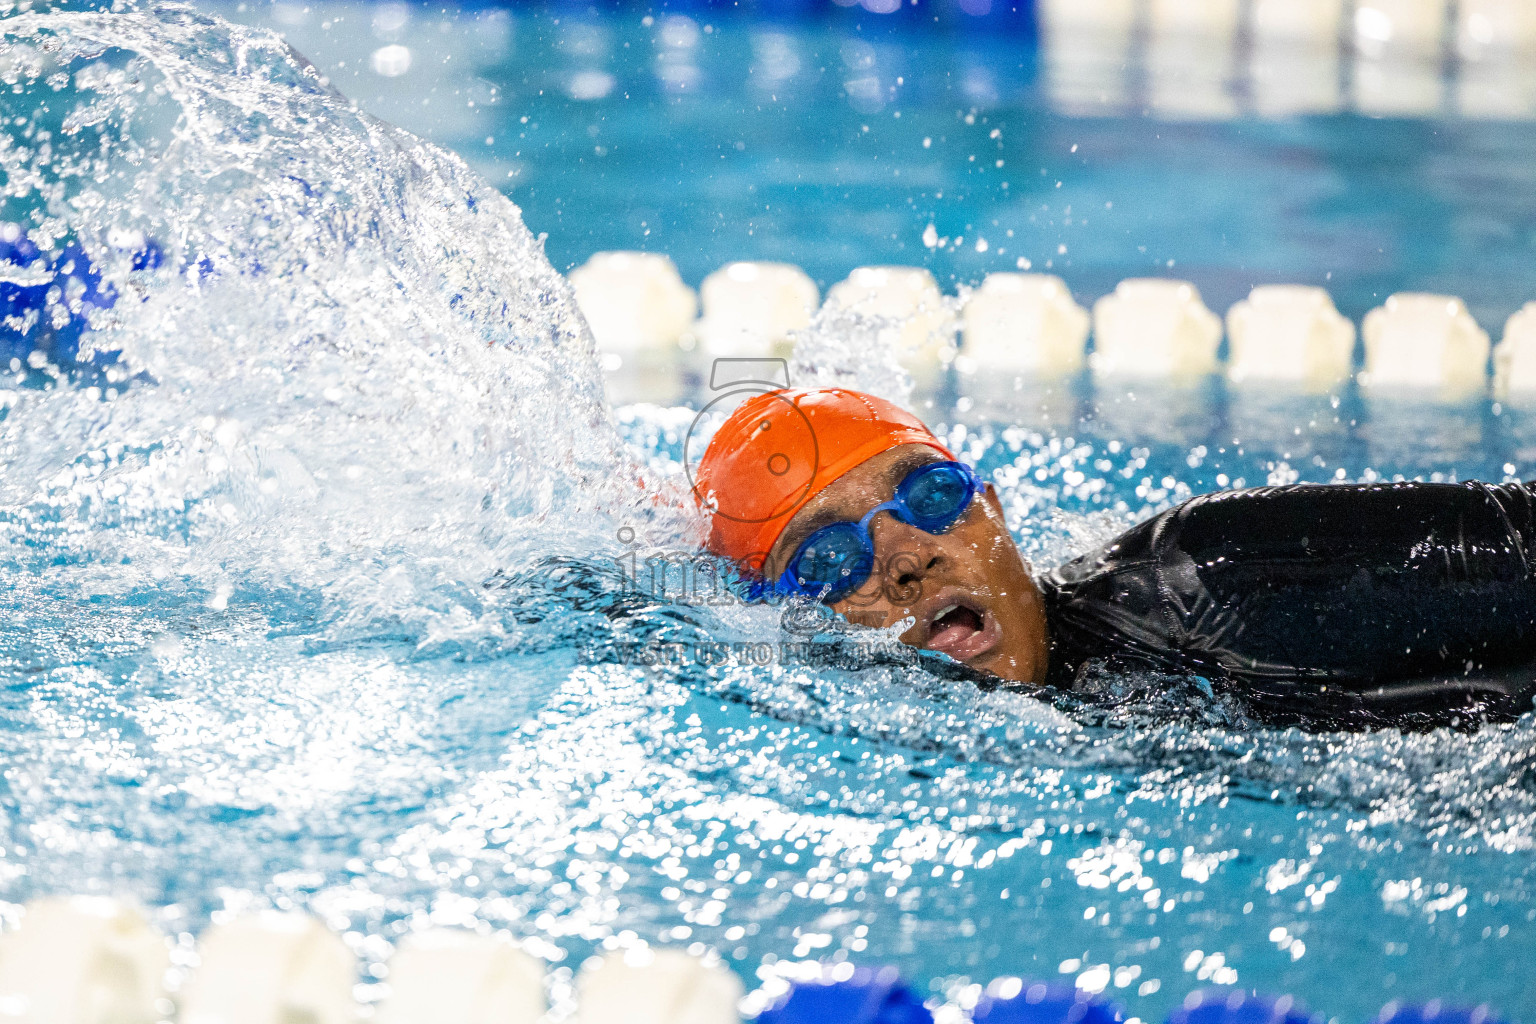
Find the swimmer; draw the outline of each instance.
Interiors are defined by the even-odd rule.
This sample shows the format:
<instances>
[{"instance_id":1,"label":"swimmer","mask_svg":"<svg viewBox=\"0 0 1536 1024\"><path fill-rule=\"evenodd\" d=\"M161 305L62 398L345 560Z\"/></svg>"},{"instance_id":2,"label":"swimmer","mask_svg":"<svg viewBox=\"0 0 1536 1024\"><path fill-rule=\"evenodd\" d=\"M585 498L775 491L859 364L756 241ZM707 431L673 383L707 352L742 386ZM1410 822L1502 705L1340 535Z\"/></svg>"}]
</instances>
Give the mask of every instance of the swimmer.
<instances>
[{"instance_id":1,"label":"swimmer","mask_svg":"<svg viewBox=\"0 0 1536 1024\"><path fill-rule=\"evenodd\" d=\"M1536 568L1527 558L1536 543L1536 494L1527 484L1349 484L1270 487L1199 495L1138 525L1104 547L1036 576L1010 537L997 493L908 412L878 397L840 388L782 390L755 396L738 407L713 437L695 475L695 493L711 519L710 551L737 564L759 594L816 599L857 625L886 628L911 620L899 638L1009 684L1084 691L1107 675L1148 671L1197 676L1242 698L1260 717L1361 726L1513 718L1531 709L1536 689Z\"/></svg>"}]
</instances>

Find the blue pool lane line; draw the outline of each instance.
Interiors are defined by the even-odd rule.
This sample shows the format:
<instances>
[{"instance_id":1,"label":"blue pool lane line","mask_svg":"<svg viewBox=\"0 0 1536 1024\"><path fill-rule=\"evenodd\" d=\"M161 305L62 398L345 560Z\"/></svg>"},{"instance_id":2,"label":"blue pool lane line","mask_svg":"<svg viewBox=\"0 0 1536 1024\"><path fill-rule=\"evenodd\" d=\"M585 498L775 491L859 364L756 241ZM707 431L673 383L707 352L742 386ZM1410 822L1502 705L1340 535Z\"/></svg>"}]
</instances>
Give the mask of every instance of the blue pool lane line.
<instances>
[{"instance_id":1,"label":"blue pool lane line","mask_svg":"<svg viewBox=\"0 0 1536 1024\"><path fill-rule=\"evenodd\" d=\"M1499 1018L1494 1016L1486 1005L1469 1008L1443 1005L1439 1000L1420 1005L1388 1003L1382 1010L1373 1024L1508 1024Z\"/></svg>"},{"instance_id":2,"label":"blue pool lane line","mask_svg":"<svg viewBox=\"0 0 1536 1024\"><path fill-rule=\"evenodd\" d=\"M1231 988L1210 988L1191 993L1180 1008L1169 1015L1166 1024L1324 1024L1325 1018L1322 1014L1309 1013L1302 1004L1289 995L1273 997Z\"/></svg>"},{"instance_id":3,"label":"blue pool lane line","mask_svg":"<svg viewBox=\"0 0 1536 1024\"><path fill-rule=\"evenodd\" d=\"M13 359L26 365L33 353L40 353L47 362L64 368L77 367L81 336L89 329L91 315L113 308L120 296L116 288L104 280L78 241L69 243L51 258L45 255L16 224L0 222L0 368ZM131 270L157 269L163 262L163 250L154 240L148 240L132 253ZM117 361L114 353L101 353L87 364L98 368Z\"/></svg>"},{"instance_id":4,"label":"blue pool lane line","mask_svg":"<svg viewBox=\"0 0 1536 1024\"><path fill-rule=\"evenodd\" d=\"M733 3L720 0L610 0L597 5L598 9L653 14L677 13L697 17L742 15L764 21L799 21L852 20L864 27L923 30L979 30L1021 38L1035 38L1038 34L1037 0L817 0L742 0ZM590 3L567 0L550 5L556 11L567 9L584 15L594 6ZM505 6L505 0L469 0L459 5L468 9L490 9ZM437 10L441 5L421 0L414 0L415 6Z\"/></svg>"},{"instance_id":5,"label":"blue pool lane line","mask_svg":"<svg viewBox=\"0 0 1536 1024\"><path fill-rule=\"evenodd\" d=\"M854 969L847 978L836 978L831 967L824 979L795 983L786 994L759 1015L758 1024L933 1024L933 1016L916 993L900 980L894 968L873 969L861 967Z\"/></svg>"},{"instance_id":6,"label":"blue pool lane line","mask_svg":"<svg viewBox=\"0 0 1536 1024\"><path fill-rule=\"evenodd\" d=\"M975 1024L1119 1024L1125 1019L1123 1011L1116 1004L1068 985L1025 982L1019 979L1000 979L990 984L971 1014Z\"/></svg>"},{"instance_id":7,"label":"blue pool lane line","mask_svg":"<svg viewBox=\"0 0 1536 1024\"><path fill-rule=\"evenodd\" d=\"M902 981L894 968L856 967L825 965L823 978L796 982L755 1019L761 1024L932 1024L934 1018L913 989ZM1115 1002L1068 985L1004 978L991 983L970 1014L971 1024L1123 1024L1125 1011ZM1271 996L1231 987L1214 987L1192 991L1166 1019L1164 1024L1324 1024L1327 1018L1288 995ZM1423 1004L1388 1003L1371 1024L1507 1024L1485 1007L1452 1007L1433 1001Z\"/></svg>"}]
</instances>

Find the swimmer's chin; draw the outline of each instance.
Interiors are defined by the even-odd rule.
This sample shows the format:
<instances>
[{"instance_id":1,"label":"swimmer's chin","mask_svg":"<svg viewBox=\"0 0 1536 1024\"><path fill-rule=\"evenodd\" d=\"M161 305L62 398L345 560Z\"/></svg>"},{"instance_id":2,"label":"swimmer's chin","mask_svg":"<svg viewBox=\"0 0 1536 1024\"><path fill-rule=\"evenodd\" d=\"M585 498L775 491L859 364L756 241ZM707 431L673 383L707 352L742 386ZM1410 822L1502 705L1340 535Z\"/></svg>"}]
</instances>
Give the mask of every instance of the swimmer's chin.
<instances>
[{"instance_id":1,"label":"swimmer's chin","mask_svg":"<svg viewBox=\"0 0 1536 1024\"><path fill-rule=\"evenodd\" d=\"M967 665L972 669L996 677L1011 688L1034 688L1042 685L1038 676L1043 674L1021 667L1015 658L996 653L989 657L979 659Z\"/></svg>"},{"instance_id":2,"label":"swimmer's chin","mask_svg":"<svg viewBox=\"0 0 1536 1024\"><path fill-rule=\"evenodd\" d=\"M1020 666L1017 659L1000 652L994 652L962 662L946 654L954 662L975 675L975 682L984 689L1030 690L1038 688L1041 684L1033 671ZM917 649L930 653L946 653L923 647Z\"/></svg>"}]
</instances>

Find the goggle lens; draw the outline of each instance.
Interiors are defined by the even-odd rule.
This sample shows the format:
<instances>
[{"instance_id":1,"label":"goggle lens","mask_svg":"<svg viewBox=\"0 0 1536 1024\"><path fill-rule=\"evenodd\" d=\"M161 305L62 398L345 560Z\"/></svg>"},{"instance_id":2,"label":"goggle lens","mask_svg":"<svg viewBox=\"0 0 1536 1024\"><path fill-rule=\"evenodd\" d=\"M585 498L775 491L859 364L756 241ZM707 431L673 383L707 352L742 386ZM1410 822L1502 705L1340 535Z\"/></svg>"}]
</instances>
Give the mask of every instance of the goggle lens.
<instances>
[{"instance_id":1,"label":"goggle lens","mask_svg":"<svg viewBox=\"0 0 1536 1024\"><path fill-rule=\"evenodd\" d=\"M929 532L935 532L951 527L969 505L972 494L971 478L952 464L939 463L923 467L908 476L898 491L897 502L907 511L911 524Z\"/></svg>"},{"instance_id":2,"label":"goggle lens","mask_svg":"<svg viewBox=\"0 0 1536 1024\"><path fill-rule=\"evenodd\" d=\"M817 532L799 553L788 569L803 593L832 601L858 586L868 575L872 568L872 558L856 523L839 523Z\"/></svg>"}]
</instances>

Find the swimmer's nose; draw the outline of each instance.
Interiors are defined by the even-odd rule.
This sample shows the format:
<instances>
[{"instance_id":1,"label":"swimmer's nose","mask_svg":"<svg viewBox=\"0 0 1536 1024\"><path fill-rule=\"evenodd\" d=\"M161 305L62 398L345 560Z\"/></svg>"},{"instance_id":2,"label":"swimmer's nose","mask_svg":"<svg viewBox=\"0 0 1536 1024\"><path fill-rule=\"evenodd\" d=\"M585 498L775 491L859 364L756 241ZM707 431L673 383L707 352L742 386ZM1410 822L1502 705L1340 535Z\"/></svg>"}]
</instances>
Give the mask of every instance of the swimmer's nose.
<instances>
[{"instance_id":1,"label":"swimmer's nose","mask_svg":"<svg viewBox=\"0 0 1536 1024\"><path fill-rule=\"evenodd\" d=\"M888 516L878 516L872 525L877 568L884 580L888 597L895 603L915 602L923 596L924 584L945 564L945 555L938 537Z\"/></svg>"}]
</instances>

